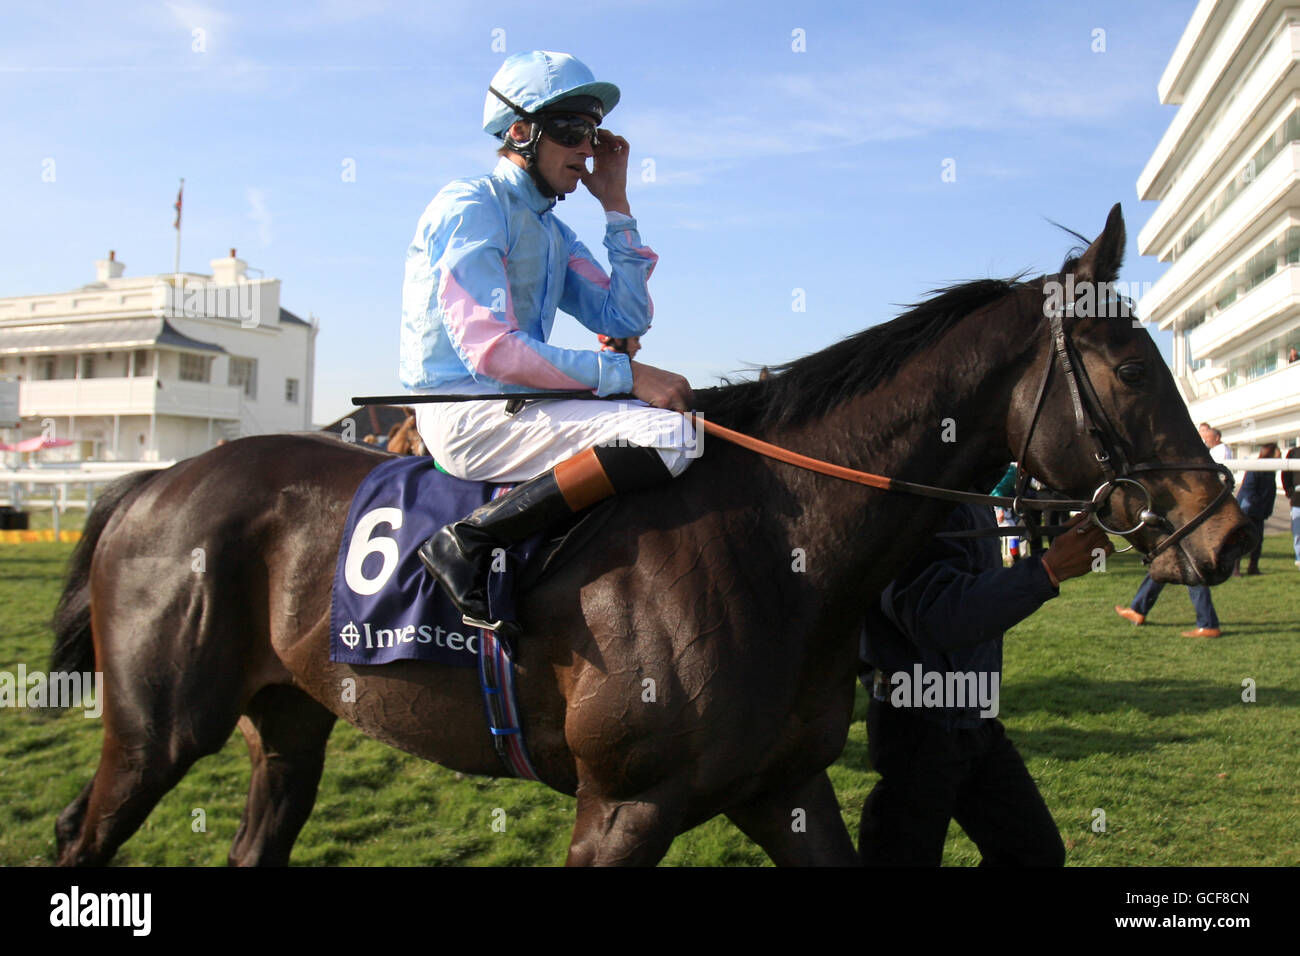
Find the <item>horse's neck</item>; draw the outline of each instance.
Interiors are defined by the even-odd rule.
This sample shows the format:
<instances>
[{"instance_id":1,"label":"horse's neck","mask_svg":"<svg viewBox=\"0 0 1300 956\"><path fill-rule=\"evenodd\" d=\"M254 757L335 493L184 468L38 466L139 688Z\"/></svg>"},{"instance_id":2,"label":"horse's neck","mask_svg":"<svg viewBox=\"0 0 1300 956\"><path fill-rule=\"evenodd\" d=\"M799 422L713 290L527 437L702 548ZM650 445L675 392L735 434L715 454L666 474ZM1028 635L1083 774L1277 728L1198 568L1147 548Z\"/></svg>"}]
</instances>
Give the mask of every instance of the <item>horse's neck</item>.
<instances>
[{"instance_id":1,"label":"horse's neck","mask_svg":"<svg viewBox=\"0 0 1300 956\"><path fill-rule=\"evenodd\" d=\"M1008 328L980 343L980 353L994 357L978 362L967 344L961 361L954 361L953 341L961 341L960 326L924 354L912 357L887 384L845 403L817 422L771 436L771 440L810 455L869 472L952 489L967 490L972 482L1007 457L1006 425L1016 383L1023 375L1033 351ZM801 507L787 520L790 541L809 550L808 569L826 614L857 613L927 542L954 506L950 502L895 492L882 492L779 466L773 472Z\"/></svg>"}]
</instances>

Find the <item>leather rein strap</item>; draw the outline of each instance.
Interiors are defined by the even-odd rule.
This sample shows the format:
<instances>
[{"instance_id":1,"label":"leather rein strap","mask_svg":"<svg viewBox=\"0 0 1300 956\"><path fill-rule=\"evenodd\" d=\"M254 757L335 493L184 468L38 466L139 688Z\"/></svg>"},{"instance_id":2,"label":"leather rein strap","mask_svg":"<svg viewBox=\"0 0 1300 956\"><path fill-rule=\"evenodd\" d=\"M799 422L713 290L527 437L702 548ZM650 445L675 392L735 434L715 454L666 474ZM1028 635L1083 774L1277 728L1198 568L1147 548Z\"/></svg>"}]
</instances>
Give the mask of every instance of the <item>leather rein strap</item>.
<instances>
[{"instance_id":1,"label":"leather rein strap","mask_svg":"<svg viewBox=\"0 0 1300 956\"><path fill-rule=\"evenodd\" d=\"M1223 464L1194 461L1140 463L1133 466L1123 454L1121 443L1104 411L1088 374L1065 329L1062 310L1049 314L1052 351L1046 362L1017 462L1016 496L1010 497L980 494L937 487L859 471L799 454L690 414L693 421L702 425L706 432L767 457L820 474L882 490L901 492L960 503L1008 508L1017 516L1023 516L1023 509L1086 512L1105 532L1125 537L1148 525L1169 532L1150 552L1142 552L1145 565L1196 529L1231 495L1234 481L1230 470ZM1030 476L1023 466L1036 425L1046 399L1052 373L1058 363L1065 378L1078 434L1089 433L1095 447L1094 457L1106 478L1090 500L1025 497ZM1133 476L1141 472L1210 470L1227 479L1216 498L1176 531L1167 520L1155 512L1150 491ZM1139 523L1129 530L1114 530L1102 522L1098 514L1121 484L1137 485L1148 499ZM993 531L943 533L951 538L1009 533L1001 529Z\"/></svg>"},{"instance_id":2,"label":"leather rein strap","mask_svg":"<svg viewBox=\"0 0 1300 956\"><path fill-rule=\"evenodd\" d=\"M856 470L797 453L725 427L705 418L690 416L710 434L770 458L827 476L887 491L894 491L968 504L1004 507L1027 507L1040 510L1092 511L1092 501L1061 499L1023 499L1003 496L985 495L936 487Z\"/></svg>"},{"instance_id":3,"label":"leather rein strap","mask_svg":"<svg viewBox=\"0 0 1300 956\"><path fill-rule=\"evenodd\" d=\"M1052 354L1048 356L1018 457L1015 497L988 495L937 487L869 473L806 456L721 426L692 412L689 417L706 432L766 457L823 475L885 491L893 491L967 504L1007 508L1020 518L1025 510L1086 512L1107 533L1125 538L1148 525L1168 533L1150 552L1142 552L1146 564L1200 526L1218 507L1231 497L1234 482L1230 469L1219 463L1197 461L1130 463L1122 450L1122 444L1103 409L1083 363L1064 327L1065 310L1059 309L1048 314ZM1045 403L1052 373L1058 365L1064 375L1078 434L1088 433L1095 447L1094 458L1106 479L1089 501L1057 498L1025 498L1030 476L1024 465L1032 436ZM1213 471L1227 479L1216 498L1179 529L1174 530L1168 520L1154 511L1151 492L1133 475L1157 471ZM506 395L422 395L353 397L354 404L393 404L500 399L507 400L507 414L512 414L526 401L593 397L589 392L552 391ZM1108 506L1113 492L1122 484L1136 485L1148 499L1138 524L1127 530L1112 529L1098 517L1102 508ZM947 532L940 536L985 536L986 532ZM627 399L630 395L610 395L608 399Z\"/></svg>"}]
</instances>

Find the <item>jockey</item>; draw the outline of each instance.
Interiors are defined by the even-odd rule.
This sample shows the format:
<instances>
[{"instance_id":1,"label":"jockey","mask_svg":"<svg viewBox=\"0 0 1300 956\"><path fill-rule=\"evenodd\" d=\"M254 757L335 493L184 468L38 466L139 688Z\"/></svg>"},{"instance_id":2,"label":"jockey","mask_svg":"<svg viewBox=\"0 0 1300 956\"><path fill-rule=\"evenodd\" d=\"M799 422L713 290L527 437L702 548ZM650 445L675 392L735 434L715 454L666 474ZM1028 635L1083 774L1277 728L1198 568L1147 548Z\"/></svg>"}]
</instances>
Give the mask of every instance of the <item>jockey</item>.
<instances>
[{"instance_id":1,"label":"jockey","mask_svg":"<svg viewBox=\"0 0 1300 956\"><path fill-rule=\"evenodd\" d=\"M694 432L684 415L692 401L690 385L682 376L638 362L619 352L560 348L547 343L558 307L594 332L618 338L642 335L650 326L652 310L647 284L658 257L641 242L626 196L628 141L596 129L620 98L618 87L597 80L579 60L564 54L537 51L510 56L492 79L485 101L484 130L501 141L500 160L490 175L454 181L439 192L422 215L407 253L403 294L400 373L403 386L416 393L520 394L549 389L590 390L594 399L536 401L509 415L502 400L418 404L416 429L443 470L462 479L523 483L461 520L444 527L419 549L420 557L471 625L515 631L515 622L490 620L486 592L495 549L509 546L614 493L644 488L683 473L696 446ZM582 182L607 214L605 241L612 274L606 273L575 234L552 213L556 204ZM595 397L630 393L637 400L614 404Z\"/></svg>"}]
</instances>

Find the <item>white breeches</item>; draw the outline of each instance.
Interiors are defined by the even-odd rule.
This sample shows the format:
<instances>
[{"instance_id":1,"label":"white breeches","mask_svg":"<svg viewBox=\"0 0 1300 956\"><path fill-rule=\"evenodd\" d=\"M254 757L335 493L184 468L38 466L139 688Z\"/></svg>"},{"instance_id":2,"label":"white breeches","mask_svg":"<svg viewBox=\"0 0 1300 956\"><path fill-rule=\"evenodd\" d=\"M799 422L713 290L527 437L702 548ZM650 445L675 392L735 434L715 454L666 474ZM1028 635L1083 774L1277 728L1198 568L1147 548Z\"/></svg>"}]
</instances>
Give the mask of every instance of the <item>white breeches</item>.
<instances>
[{"instance_id":1,"label":"white breeches","mask_svg":"<svg viewBox=\"0 0 1300 956\"><path fill-rule=\"evenodd\" d=\"M568 458L597 445L627 444L656 449L673 477L680 475L702 449L689 418L673 411L653 408L639 401L555 400L532 402L512 416L505 415L505 400L417 404L417 428L432 457L451 475L472 480L518 482L542 474Z\"/></svg>"}]
</instances>

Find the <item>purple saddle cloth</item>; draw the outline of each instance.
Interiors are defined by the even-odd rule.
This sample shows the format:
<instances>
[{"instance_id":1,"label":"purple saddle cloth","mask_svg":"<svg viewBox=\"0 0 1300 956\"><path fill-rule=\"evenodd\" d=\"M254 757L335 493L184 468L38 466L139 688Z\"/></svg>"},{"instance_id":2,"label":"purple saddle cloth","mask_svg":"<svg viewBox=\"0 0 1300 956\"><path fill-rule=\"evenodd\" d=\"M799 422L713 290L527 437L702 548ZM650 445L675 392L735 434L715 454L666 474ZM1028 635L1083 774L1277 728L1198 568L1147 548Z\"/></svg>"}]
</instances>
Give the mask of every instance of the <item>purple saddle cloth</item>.
<instances>
[{"instance_id":1,"label":"purple saddle cloth","mask_svg":"<svg viewBox=\"0 0 1300 956\"><path fill-rule=\"evenodd\" d=\"M429 457L398 457L381 463L366 476L354 495L339 548L332 591L330 661L370 666L401 660L420 660L461 667L478 667L480 629L463 624L460 613L420 561L416 549L442 526L460 519L513 486L461 480L441 472ZM541 535L505 553L489 578L489 604L493 619L515 618L513 596L515 580L541 542Z\"/></svg>"}]
</instances>

